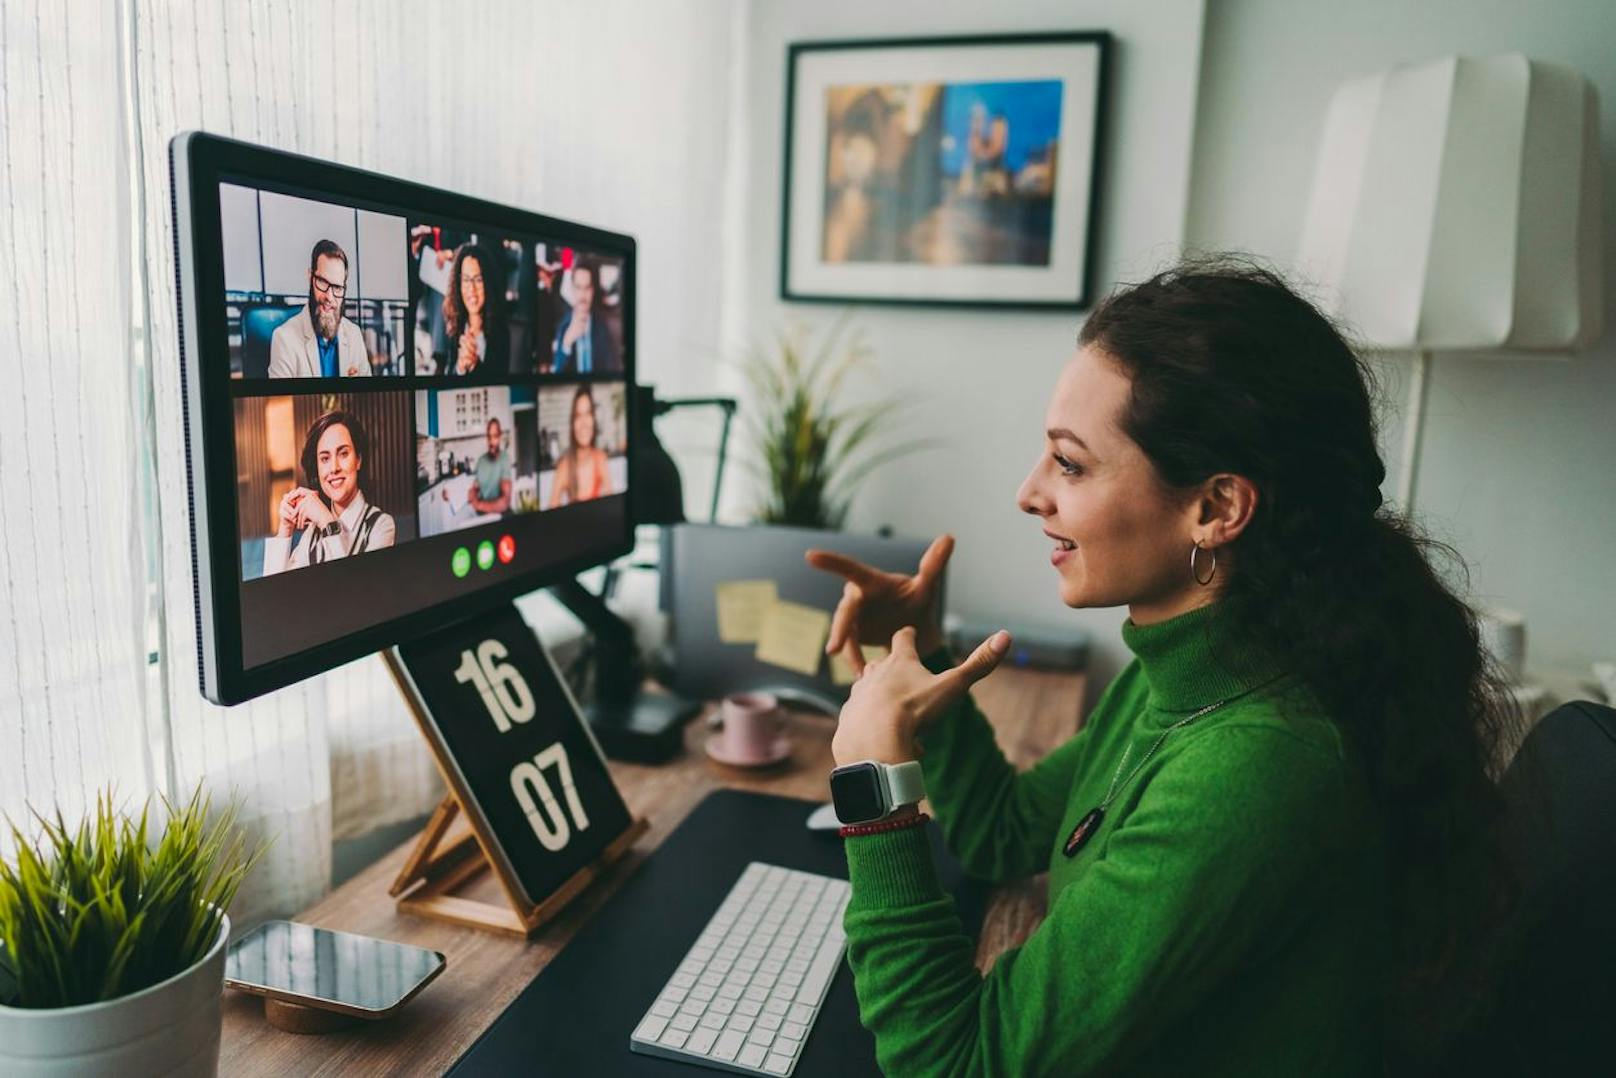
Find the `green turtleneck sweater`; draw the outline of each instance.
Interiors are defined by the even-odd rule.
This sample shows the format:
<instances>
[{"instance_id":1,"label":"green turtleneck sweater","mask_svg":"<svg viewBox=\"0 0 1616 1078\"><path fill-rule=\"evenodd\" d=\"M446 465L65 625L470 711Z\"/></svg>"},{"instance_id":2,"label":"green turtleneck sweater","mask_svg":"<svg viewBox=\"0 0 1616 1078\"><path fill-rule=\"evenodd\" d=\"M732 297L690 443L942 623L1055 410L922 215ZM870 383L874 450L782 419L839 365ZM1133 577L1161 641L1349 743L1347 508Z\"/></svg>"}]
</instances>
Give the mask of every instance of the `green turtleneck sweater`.
<instances>
[{"instance_id":1,"label":"green turtleneck sweater","mask_svg":"<svg viewBox=\"0 0 1616 1078\"><path fill-rule=\"evenodd\" d=\"M1215 604L1148 627L1125 623L1122 638L1137 658L1112 683L1080 733L1025 773L1008 764L981 712L966 697L922 736L926 788L948 844L972 874L997 882L1048 870L1048 914L1031 938L980 975L951 899L941 890L923 833L915 828L845 841L852 891L844 922L862 1021L875 1035L879 1063L888 1075L1197 1074L1361 1074L1381 1070L1379 1005L1384 983L1380 946L1387 933L1379 823L1354 757L1310 693L1256 654L1214 658ZM1105 799L1115 775L1117 788L1098 828L1073 857L1062 850L1077 821ZM1218 701L1223 705L1171 733L1150 753L1167 727ZM927 664L941 671L948 658L939 652Z\"/></svg>"}]
</instances>

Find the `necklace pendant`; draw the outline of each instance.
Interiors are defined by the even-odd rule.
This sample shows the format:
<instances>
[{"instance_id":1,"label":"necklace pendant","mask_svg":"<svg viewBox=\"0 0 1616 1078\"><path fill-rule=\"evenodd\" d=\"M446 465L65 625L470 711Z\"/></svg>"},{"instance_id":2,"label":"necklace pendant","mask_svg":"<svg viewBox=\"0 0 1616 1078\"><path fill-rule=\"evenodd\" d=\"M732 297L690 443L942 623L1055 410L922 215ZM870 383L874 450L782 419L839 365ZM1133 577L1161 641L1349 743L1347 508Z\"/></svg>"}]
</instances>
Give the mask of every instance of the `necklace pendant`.
<instances>
[{"instance_id":1,"label":"necklace pendant","mask_svg":"<svg viewBox=\"0 0 1616 1078\"><path fill-rule=\"evenodd\" d=\"M1068 858L1073 857L1083 848L1098 828L1104 816L1104 808L1096 806L1080 819L1065 842L1064 853Z\"/></svg>"}]
</instances>

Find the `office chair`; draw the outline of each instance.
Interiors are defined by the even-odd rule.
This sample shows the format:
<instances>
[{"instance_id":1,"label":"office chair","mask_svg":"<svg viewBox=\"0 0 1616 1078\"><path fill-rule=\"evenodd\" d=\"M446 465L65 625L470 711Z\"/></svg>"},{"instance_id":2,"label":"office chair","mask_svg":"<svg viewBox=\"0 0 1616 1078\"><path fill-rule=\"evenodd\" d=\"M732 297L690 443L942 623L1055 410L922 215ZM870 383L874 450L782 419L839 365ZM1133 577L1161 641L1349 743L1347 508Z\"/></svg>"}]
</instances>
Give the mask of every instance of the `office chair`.
<instances>
[{"instance_id":1,"label":"office chair","mask_svg":"<svg viewBox=\"0 0 1616 1078\"><path fill-rule=\"evenodd\" d=\"M1494 1026L1523 1074L1607 1074L1616 1064L1616 901L1616 709L1588 702L1571 702L1556 709L1536 724L1501 780L1509 808L1506 832L1518 874L1519 893Z\"/></svg>"},{"instance_id":2,"label":"office chair","mask_svg":"<svg viewBox=\"0 0 1616 1078\"><path fill-rule=\"evenodd\" d=\"M242 314L242 357L243 377L250 379L267 377L270 357L271 338L277 328L300 311L302 306L289 306L274 305L244 307Z\"/></svg>"}]
</instances>

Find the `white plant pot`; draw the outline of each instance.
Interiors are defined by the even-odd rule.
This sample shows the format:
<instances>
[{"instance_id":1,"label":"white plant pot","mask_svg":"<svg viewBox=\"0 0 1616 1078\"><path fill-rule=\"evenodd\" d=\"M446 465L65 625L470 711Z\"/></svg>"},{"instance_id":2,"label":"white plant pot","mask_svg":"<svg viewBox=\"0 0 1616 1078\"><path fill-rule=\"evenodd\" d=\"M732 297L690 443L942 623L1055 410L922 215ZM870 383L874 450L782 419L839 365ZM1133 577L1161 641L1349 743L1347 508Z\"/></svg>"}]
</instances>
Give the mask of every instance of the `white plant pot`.
<instances>
[{"instance_id":1,"label":"white plant pot","mask_svg":"<svg viewBox=\"0 0 1616 1078\"><path fill-rule=\"evenodd\" d=\"M50 1078L103 1076L122 1078L168 1075L196 1078L216 1075L218 1068L224 966L230 923L226 915L215 944L198 963L171 978L130 995L99 1003L52 1009L16 1008L0 1005L0 1074L8 1078Z\"/></svg>"}]
</instances>

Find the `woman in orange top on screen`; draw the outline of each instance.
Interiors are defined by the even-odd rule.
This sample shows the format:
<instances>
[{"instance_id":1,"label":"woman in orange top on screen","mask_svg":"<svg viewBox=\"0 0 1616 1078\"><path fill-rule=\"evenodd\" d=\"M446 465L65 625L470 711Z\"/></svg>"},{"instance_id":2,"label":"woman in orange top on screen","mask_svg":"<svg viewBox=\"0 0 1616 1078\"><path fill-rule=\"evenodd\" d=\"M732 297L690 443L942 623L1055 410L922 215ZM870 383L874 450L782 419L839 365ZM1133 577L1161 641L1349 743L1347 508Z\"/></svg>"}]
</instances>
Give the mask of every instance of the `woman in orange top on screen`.
<instances>
[{"instance_id":1,"label":"woman in orange top on screen","mask_svg":"<svg viewBox=\"0 0 1616 1078\"><path fill-rule=\"evenodd\" d=\"M571 409L570 446L558 463L550 493L549 508L589 500L613 493L607 454L596 446L597 435L596 408L589 386L580 384L574 396Z\"/></svg>"}]
</instances>

